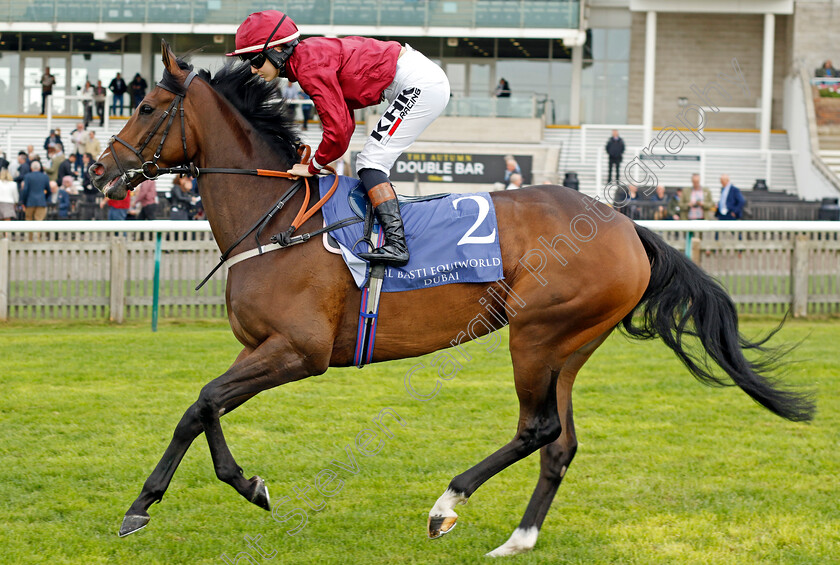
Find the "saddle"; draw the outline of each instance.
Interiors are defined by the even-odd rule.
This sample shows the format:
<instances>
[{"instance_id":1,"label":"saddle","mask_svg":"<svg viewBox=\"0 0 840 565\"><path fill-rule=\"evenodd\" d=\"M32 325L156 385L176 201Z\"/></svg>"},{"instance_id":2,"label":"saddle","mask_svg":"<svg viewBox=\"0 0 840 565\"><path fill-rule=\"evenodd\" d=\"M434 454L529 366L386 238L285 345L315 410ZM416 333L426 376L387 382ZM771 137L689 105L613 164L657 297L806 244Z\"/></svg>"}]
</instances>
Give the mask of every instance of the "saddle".
<instances>
[{"instance_id":1,"label":"saddle","mask_svg":"<svg viewBox=\"0 0 840 565\"><path fill-rule=\"evenodd\" d=\"M363 236L356 242L351 250L355 252L356 246L360 243L368 243L371 250L375 247L371 240L374 222L374 208L360 180L355 187L348 193L348 201L350 208L356 216L364 221ZM438 194L419 196L408 196L396 194L398 203L401 209L406 204L434 200L448 196L447 192Z\"/></svg>"}]
</instances>

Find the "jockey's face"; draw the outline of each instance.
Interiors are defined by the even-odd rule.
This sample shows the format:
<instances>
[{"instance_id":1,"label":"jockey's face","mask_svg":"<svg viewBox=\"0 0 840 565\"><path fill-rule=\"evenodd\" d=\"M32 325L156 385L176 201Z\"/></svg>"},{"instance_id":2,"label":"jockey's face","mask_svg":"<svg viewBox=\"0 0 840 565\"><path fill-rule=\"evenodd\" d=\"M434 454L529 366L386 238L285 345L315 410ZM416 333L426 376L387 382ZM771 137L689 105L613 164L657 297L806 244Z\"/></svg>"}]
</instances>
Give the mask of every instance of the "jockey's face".
<instances>
[{"instance_id":1,"label":"jockey's face","mask_svg":"<svg viewBox=\"0 0 840 565\"><path fill-rule=\"evenodd\" d=\"M257 74L264 80L268 82L275 79L279 77L279 70L266 58L262 67L258 68L251 67L251 72Z\"/></svg>"}]
</instances>

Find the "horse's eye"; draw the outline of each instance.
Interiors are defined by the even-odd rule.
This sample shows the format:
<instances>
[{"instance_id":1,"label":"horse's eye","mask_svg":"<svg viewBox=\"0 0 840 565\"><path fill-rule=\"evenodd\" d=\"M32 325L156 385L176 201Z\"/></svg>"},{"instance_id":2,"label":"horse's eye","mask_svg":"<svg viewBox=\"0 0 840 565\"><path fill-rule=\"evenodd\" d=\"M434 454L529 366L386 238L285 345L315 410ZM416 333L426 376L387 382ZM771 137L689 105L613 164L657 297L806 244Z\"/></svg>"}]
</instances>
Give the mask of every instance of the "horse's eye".
<instances>
[{"instance_id":1,"label":"horse's eye","mask_svg":"<svg viewBox=\"0 0 840 565\"><path fill-rule=\"evenodd\" d=\"M154 110L151 106L147 104L143 104L140 110L142 114L149 114L153 112Z\"/></svg>"}]
</instances>

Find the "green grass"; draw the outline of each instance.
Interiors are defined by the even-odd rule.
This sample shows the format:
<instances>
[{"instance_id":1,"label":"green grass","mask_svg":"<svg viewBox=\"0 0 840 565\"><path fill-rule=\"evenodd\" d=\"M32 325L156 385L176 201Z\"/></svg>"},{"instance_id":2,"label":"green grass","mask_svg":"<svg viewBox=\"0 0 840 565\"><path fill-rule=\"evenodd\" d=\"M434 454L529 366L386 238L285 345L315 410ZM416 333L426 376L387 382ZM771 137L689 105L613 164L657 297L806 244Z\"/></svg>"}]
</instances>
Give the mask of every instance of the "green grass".
<instances>
[{"instance_id":1,"label":"green grass","mask_svg":"<svg viewBox=\"0 0 840 565\"><path fill-rule=\"evenodd\" d=\"M404 391L403 378L416 359L336 371L264 393L223 419L227 439L246 476L263 475L275 502L310 483L383 408L393 408L405 422L374 456L357 458L359 474L340 473L344 488L319 512L310 510L307 526L293 538L283 532L296 522L279 523L215 478L204 437L200 437L186 456L163 502L151 508L152 521L146 529L123 540L115 536L122 517L161 455L180 416L206 382L224 371L240 349L224 323L165 323L152 335L147 322L116 326L98 322L67 324L35 322L0 325L0 372L4 395L0 416L0 563L224 563L218 556L247 550L242 536L262 535L262 546L279 552L272 560L258 558L257 563L487 563L483 554L504 542L518 523L538 476L538 457L532 456L491 479L459 510L459 527L439 541L425 539L426 513L452 478L511 439L517 418L517 404L505 347L486 353L478 343L467 346L474 359L430 401L420 403ZM840 362L837 355L840 323L823 320L789 322L782 333L786 341L803 340L787 379L817 392L820 413L812 424L789 424L757 406L737 389L710 389L695 382L660 342L636 343L614 334L581 372L574 394L580 447L533 552L512 559L514 563L653 564L837 563L840 555ZM774 320L756 319L744 323L746 334L755 335L771 327ZM431 389L430 372L421 370L415 377L416 388Z\"/></svg>"}]
</instances>

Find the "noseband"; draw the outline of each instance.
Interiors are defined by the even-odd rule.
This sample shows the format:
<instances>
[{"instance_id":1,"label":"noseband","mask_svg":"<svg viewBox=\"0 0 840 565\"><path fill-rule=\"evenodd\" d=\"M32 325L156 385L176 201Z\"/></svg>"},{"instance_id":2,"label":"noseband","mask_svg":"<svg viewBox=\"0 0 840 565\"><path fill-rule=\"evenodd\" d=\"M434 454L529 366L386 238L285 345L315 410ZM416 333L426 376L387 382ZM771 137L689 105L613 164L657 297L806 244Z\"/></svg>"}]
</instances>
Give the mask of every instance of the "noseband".
<instances>
[{"instance_id":1,"label":"noseband","mask_svg":"<svg viewBox=\"0 0 840 565\"><path fill-rule=\"evenodd\" d=\"M183 92L178 92L158 81L157 86L176 95L169 107L161 116L140 147L136 148L116 135L109 140L108 147L111 154L120 173L123 182L128 185L131 176L141 172L145 178L151 180L158 178L163 172L157 163L161 155L162 149L174 120L176 114L180 112L181 134L185 163L189 161L186 139L184 107L183 103L188 89L192 81L196 76L195 72L191 71L183 83ZM114 148L114 142L118 142L134 153L142 164L140 169L128 169L124 168ZM161 140L151 160L145 161L142 153L166 120L167 122L163 131Z\"/></svg>"}]
</instances>

